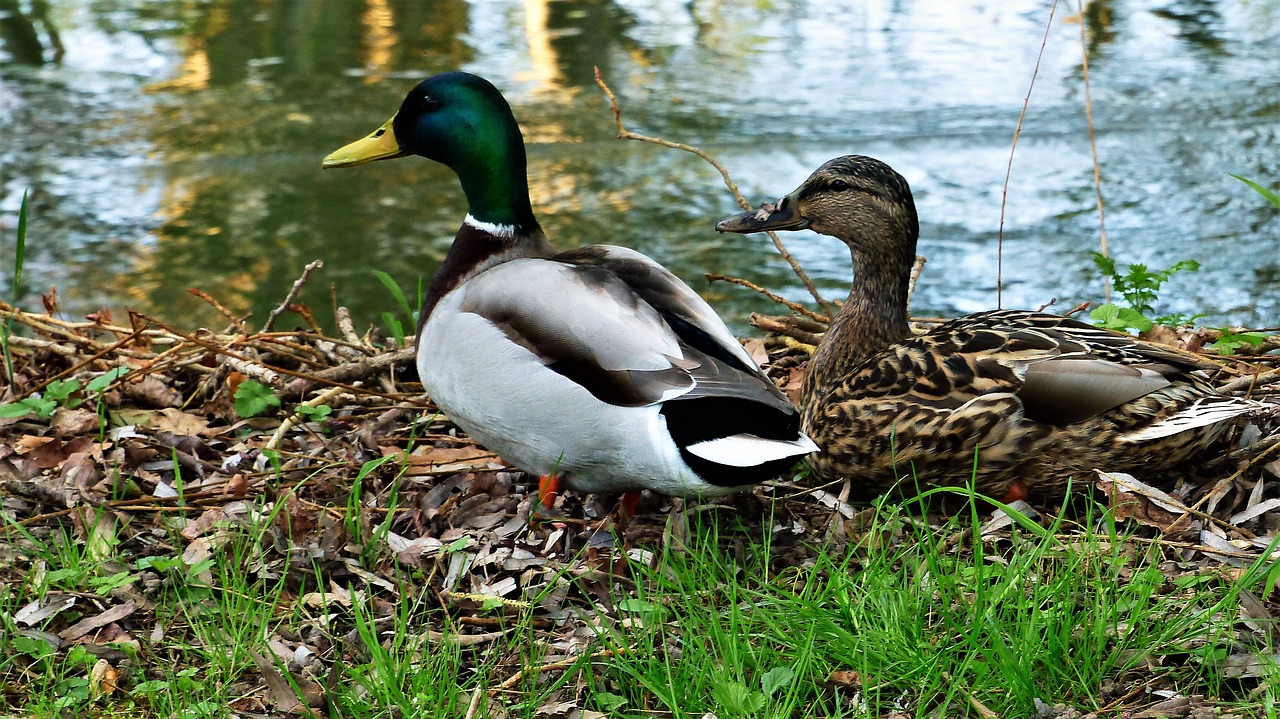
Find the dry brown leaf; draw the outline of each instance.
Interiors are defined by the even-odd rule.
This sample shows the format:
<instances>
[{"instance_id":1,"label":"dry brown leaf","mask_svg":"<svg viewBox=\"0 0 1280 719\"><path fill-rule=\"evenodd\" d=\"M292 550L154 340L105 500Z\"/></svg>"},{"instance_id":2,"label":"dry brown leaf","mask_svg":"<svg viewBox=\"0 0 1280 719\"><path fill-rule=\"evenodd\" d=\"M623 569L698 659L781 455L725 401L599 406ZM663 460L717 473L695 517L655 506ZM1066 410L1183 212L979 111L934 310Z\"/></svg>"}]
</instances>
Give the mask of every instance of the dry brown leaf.
<instances>
[{"instance_id":1,"label":"dry brown leaf","mask_svg":"<svg viewBox=\"0 0 1280 719\"><path fill-rule=\"evenodd\" d=\"M139 380L130 379L121 384L120 388L124 396L142 405L154 408L172 408L180 406L183 400L181 393L168 385L159 377L154 374L147 374Z\"/></svg>"},{"instance_id":2,"label":"dry brown leaf","mask_svg":"<svg viewBox=\"0 0 1280 719\"><path fill-rule=\"evenodd\" d=\"M857 671L847 670L832 670L824 682L827 687L833 688L856 689L861 688L862 684L862 680L860 675Z\"/></svg>"},{"instance_id":3,"label":"dry brown leaf","mask_svg":"<svg viewBox=\"0 0 1280 719\"><path fill-rule=\"evenodd\" d=\"M224 493L233 497L242 497L246 496L249 486L248 480L243 473L236 473L229 479L224 488Z\"/></svg>"},{"instance_id":4,"label":"dry brown leaf","mask_svg":"<svg viewBox=\"0 0 1280 719\"><path fill-rule=\"evenodd\" d=\"M1177 537L1195 531L1191 514L1170 511L1162 506L1166 502L1132 491L1132 485L1118 481L1119 473L1099 473L1097 487L1107 495L1116 520L1132 519L1142 524L1157 528L1170 537Z\"/></svg>"},{"instance_id":5,"label":"dry brown leaf","mask_svg":"<svg viewBox=\"0 0 1280 719\"><path fill-rule=\"evenodd\" d=\"M51 592L42 599L34 601L18 610L13 616L14 621L27 626L34 626L59 613L75 605L79 599L74 595L66 594L56 594Z\"/></svg>"},{"instance_id":6,"label":"dry brown leaf","mask_svg":"<svg viewBox=\"0 0 1280 719\"><path fill-rule=\"evenodd\" d=\"M318 683L303 676L291 675L301 690L306 703L300 700L289 681L278 667L266 657L251 651L250 656L259 670L270 692L272 701L276 710L302 716L317 717L311 708L321 708L326 704L324 688Z\"/></svg>"},{"instance_id":7,"label":"dry brown leaf","mask_svg":"<svg viewBox=\"0 0 1280 719\"><path fill-rule=\"evenodd\" d=\"M501 461L491 451L475 446L461 447L423 447L411 453L407 459L406 475L413 476L446 472L455 472L478 471L501 465ZM398 448L384 447L382 452L395 454L401 452Z\"/></svg>"},{"instance_id":8,"label":"dry brown leaf","mask_svg":"<svg viewBox=\"0 0 1280 719\"><path fill-rule=\"evenodd\" d=\"M100 417L96 412L83 408L72 409L64 408L57 411L53 416L50 425L50 429L56 436L64 438L96 432L100 425Z\"/></svg>"},{"instance_id":9,"label":"dry brown leaf","mask_svg":"<svg viewBox=\"0 0 1280 719\"><path fill-rule=\"evenodd\" d=\"M95 616L86 618L59 633L58 636L64 640L70 642L80 638L99 628L121 620L133 613L138 607L137 601L130 600L124 603L111 608Z\"/></svg>"},{"instance_id":10,"label":"dry brown leaf","mask_svg":"<svg viewBox=\"0 0 1280 719\"><path fill-rule=\"evenodd\" d=\"M786 380L782 387L782 390L793 404L797 405L801 404L801 390L805 374L804 367L792 367L788 372Z\"/></svg>"},{"instance_id":11,"label":"dry brown leaf","mask_svg":"<svg viewBox=\"0 0 1280 719\"><path fill-rule=\"evenodd\" d=\"M115 693L118 689L117 682L120 673L105 659L99 659L91 670L89 678L90 691L93 696L99 697Z\"/></svg>"},{"instance_id":12,"label":"dry brown leaf","mask_svg":"<svg viewBox=\"0 0 1280 719\"><path fill-rule=\"evenodd\" d=\"M223 508L212 508L206 510L198 517L180 530L180 535L189 540L194 540L203 535L213 528L216 522L226 520L227 516Z\"/></svg>"},{"instance_id":13,"label":"dry brown leaf","mask_svg":"<svg viewBox=\"0 0 1280 719\"><path fill-rule=\"evenodd\" d=\"M26 456L43 469L50 469L58 467L69 457L74 454L91 451L95 443L95 438L90 436L80 436L64 441L55 439L32 449Z\"/></svg>"},{"instance_id":14,"label":"dry brown leaf","mask_svg":"<svg viewBox=\"0 0 1280 719\"><path fill-rule=\"evenodd\" d=\"M535 710L535 716L540 717L548 717L554 719L568 716L571 711L577 709L577 701L568 700L566 701L553 701L542 705Z\"/></svg>"},{"instance_id":15,"label":"dry brown leaf","mask_svg":"<svg viewBox=\"0 0 1280 719\"><path fill-rule=\"evenodd\" d=\"M758 365L767 365L769 358L763 340L758 338L751 338L742 343L744 348L753 361Z\"/></svg>"},{"instance_id":16,"label":"dry brown leaf","mask_svg":"<svg viewBox=\"0 0 1280 719\"><path fill-rule=\"evenodd\" d=\"M89 452L79 452L69 455L61 465L59 473L62 482L65 487L72 487L79 491L82 496L90 494L88 490L99 482L105 476L99 464Z\"/></svg>"},{"instance_id":17,"label":"dry brown leaf","mask_svg":"<svg viewBox=\"0 0 1280 719\"><path fill-rule=\"evenodd\" d=\"M195 436L208 437L218 435L223 430L217 429L210 429L207 418L171 407L148 413L146 426L160 432L169 432L179 436Z\"/></svg>"},{"instance_id":18,"label":"dry brown leaf","mask_svg":"<svg viewBox=\"0 0 1280 719\"><path fill-rule=\"evenodd\" d=\"M33 450L55 441L55 438L51 437L34 435L23 435L10 443L10 445L18 454L23 455L28 454Z\"/></svg>"}]
</instances>

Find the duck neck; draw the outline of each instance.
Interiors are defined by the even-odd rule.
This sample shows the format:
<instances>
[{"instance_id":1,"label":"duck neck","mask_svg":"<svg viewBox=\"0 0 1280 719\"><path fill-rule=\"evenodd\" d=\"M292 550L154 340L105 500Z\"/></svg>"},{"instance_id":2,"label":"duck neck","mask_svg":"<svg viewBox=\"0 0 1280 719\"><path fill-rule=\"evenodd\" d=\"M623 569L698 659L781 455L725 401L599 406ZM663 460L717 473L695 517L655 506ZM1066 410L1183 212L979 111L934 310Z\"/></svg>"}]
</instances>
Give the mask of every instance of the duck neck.
<instances>
[{"instance_id":1,"label":"duck neck","mask_svg":"<svg viewBox=\"0 0 1280 719\"><path fill-rule=\"evenodd\" d=\"M531 227L511 224L498 224L480 220L469 213L460 228L448 253L435 274L423 302L418 322L418 335L441 299L469 279L498 264L522 257L543 257L551 254L551 247L540 227L530 214Z\"/></svg>"},{"instance_id":2,"label":"duck neck","mask_svg":"<svg viewBox=\"0 0 1280 719\"><path fill-rule=\"evenodd\" d=\"M874 257L854 243L850 243L854 274L854 282L844 305L833 320L810 362L804 388L805 395L820 393L825 386L844 377L861 363L890 345L911 336L908 320L908 290L915 243L913 238L905 252L893 258L878 254Z\"/></svg>"},{"instance_id":3,"label":"duck neck","mask_svg":"<svg viewBox=\"0 0 1280 719\"><path fill-rule=\"evenodd\" d=\"M469 205L468 219L484 225L513 228L516 235L529 235L540 231L531 207L526 170L526 159L519 135L515 136L513 147L498 152L500 146L491 146L488 152L474 153L470 157L450 163L459 179Z\"/></svg>"}]
</instances>

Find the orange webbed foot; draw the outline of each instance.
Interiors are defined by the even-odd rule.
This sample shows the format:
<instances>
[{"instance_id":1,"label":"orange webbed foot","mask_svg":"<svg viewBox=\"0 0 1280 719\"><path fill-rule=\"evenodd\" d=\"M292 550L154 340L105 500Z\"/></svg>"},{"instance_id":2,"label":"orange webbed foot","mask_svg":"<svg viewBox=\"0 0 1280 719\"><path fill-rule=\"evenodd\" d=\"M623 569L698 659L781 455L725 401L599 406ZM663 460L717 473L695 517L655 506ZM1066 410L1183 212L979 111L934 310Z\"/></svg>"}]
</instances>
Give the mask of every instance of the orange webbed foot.
<instances>
[{"instance_id":1,"label":"orange webbed foot","mask_svg":"<svg viewBox=\"0 0 1280 719\"><path fill-rule=\"evenodd\" d=\"M1009 504L1015 501L1026 500L1029 496L1029 487L1023 480L1014 480L1009 486L1005 494L1001 497L1000 501L1005 504Z\"/></svg>"}]
</instances>

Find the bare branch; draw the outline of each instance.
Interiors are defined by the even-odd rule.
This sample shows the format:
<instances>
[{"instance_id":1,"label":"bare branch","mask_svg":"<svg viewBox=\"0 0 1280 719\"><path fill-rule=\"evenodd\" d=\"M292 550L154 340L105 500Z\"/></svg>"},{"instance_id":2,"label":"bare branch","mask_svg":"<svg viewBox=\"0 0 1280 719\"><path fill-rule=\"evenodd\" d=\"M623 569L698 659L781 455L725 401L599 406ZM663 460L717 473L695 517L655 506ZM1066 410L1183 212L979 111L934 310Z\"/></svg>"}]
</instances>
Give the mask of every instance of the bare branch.
<instances>
[{"instance_id":1,"label":"bare branch","mask_svg":"<svg viewBox=\"0 0 1280 719\"><path fill-rule=\"evenodd\" d=\"M680 150L696 155L708 163L718 171L740 207L750 211L751 205L741 193L726 169L709 154L699 148L659 138L643 135L626 130L622 123L620 109L615 95L605 82L597 66L595 70L595 81L609 99L619 138L640 141ZM776 234L771 231L767 233L777 249L818 304L827 314L832 314L833 310L829 301L822 297L799 263L789 252Z\"/></svg>"},{"instance_id":2,"label":"bare branch","mask_svg":"<svg viewBox=\"0 0 1280 719\"><path fill-rule=\"evenodd\" d=\"M295 282L281 303L270 312L262 328L262 332L271 332L275 322L289 307L294 301L311 274L317 269L323 267L323 261L315 260L306 265L301 275Z\"/></svg>"}]
</instances>

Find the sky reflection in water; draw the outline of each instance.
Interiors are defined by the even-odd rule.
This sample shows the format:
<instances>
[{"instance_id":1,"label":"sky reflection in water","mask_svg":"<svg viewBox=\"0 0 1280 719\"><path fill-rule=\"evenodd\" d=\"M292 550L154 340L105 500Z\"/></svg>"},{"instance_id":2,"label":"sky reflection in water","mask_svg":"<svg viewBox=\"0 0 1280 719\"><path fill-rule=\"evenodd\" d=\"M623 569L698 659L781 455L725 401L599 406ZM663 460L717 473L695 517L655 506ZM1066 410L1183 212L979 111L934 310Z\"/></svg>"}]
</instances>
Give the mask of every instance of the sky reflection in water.
<instances>
[{"instance_id":1,"label":"sky reflection in water","mask_svg":"<svg viewBox=\"0 0 1280 719\"><path fill-rule=\"evenodd\" d=\"M625 244L650 254L696 286L744 332L746 312L776 310L768 301L735 287L705 284L703 272L739 275L801 301L806 294L764 237L717 236L712 224L736 208L713 169L686 153L615 139L607 104L591 79L597 65L620 97L628 128L700 146L721 158L752 202L776 199L832 155L871 154L892 163L914 186L922 220L921 252L930 260L912 305L916 313L948 315L994 307L999 210L1010 139L1041 46L1051 1L865 2L850 0L741 3L667 0L486 2L385 0L0 1L0 256L11 256L15 214L23 189L33 192L26 308L53 283L68 314L128 305L188 328L226 324L209 305L186 291L197 286L235 312L265 317L309 260L326 261L302 296L322 324L331 326L333 295L366 326L395 306L371 273L384 269L409 289L435 271L466 208L450 171L418 158L323 173L319 158L384 122L417 79L460 68L490 77L511 100L527 136L534 208L559 247L598 242ZM1159 312L1213 312L1203 322L1275 326L1280 305L1280 229L1275 212L1227 172L1275 185L1280 177L1280 1L1094 0L1084 21L1111 251L1122 260L1165 266L1184 258L1200 259L1203 270L1167 284ZM1088 252L1099 247L1091 161L1083 110L1080 20L1058 5L1014 164L1004 227L1004 305L1034 308L1056 297L1062 309L1102 297ZM803 233L783 237L828 295L841 296L849 281L848 254L838 242Z\"/></svg>"}]
</instances>

